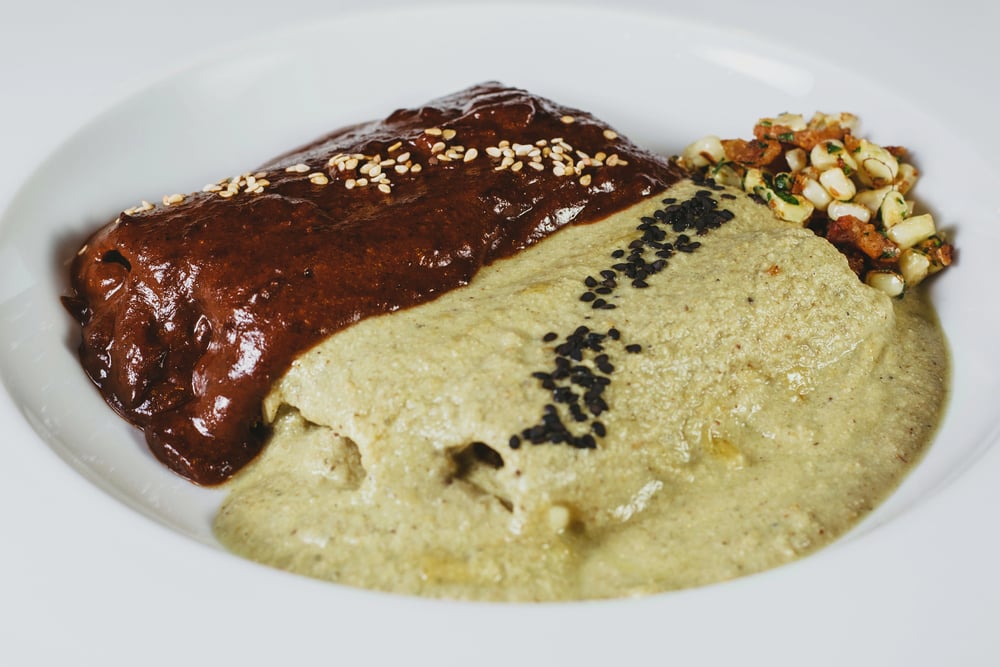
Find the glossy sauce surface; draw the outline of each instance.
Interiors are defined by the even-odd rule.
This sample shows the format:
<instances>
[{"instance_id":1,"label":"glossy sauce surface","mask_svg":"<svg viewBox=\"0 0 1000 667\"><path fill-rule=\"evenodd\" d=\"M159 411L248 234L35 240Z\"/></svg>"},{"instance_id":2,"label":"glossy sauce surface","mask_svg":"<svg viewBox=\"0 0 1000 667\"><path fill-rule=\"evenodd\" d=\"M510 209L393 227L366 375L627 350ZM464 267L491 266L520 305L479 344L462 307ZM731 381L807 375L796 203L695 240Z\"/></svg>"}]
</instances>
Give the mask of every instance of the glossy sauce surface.
<instances>
[{"instance_id":1,"label":"glossy sauce surface","mask_svg":"<svg viewBox=\"0 0 1000 667\"><path fill-rule=\"evenodd\" d=\"M221 181L217 191L189 195L175 203L126 213L95 233L71 266L72 294L63 300L82 326L81 363L110 405L143 432L153 453L174 471L204 485L225 481L258 453L270 434L261 416L261 401L296 356L338 331L365 318L420 304L468 283L480 268L525 248L568 225L594 222L680 180L682 173L664 160L641 150L589 115L518 90L487 83L390 116L385 120L343 129L265 165L245 178L235 194ZM575 167L558 175L567 158Z\"/></svg>"}]
</instances>

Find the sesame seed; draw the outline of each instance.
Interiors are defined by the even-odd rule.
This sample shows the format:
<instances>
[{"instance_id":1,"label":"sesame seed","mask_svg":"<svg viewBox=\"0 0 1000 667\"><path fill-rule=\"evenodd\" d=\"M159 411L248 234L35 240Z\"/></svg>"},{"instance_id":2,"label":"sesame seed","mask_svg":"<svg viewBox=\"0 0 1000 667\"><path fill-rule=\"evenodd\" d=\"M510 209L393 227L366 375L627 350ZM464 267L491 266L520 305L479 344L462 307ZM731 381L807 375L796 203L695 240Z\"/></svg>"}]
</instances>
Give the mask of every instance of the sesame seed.
<instances>
[{"instance_id":1,"label":"sesame seed","mask_svg":"<svg viewBox=\"0 0 1000 667\"><path fill-rule=\"evenodd\" d=\"M359 178L356 182L356 186L362 187L366 186L370 183L369 182L367 178Z\"/></svg>"},{"instance_id":2,"label":"sesame seed","mask_svg":"<svg viewBox=\"0 0 1000 667\"><path fill-rule=\"evenodd\" d=\"M410 160L410 152L408 151L398 155L395 159L397 163L404 163Z\"/></svg>"},{"instance_id":3,"label":"sesame seed","mask_svg":"<svg viewBox=\"0 0 1000 667\"><path fill-rule=\"evenodd\" d=\"M536 170L537 171L543 171L545 167L539 162L533 161L528 163L528 166Z\"/></svg>"},{"instance_id":4,"label":"sesame seed","mask_svg":"<svg viewBox=\"0 0 1000 667\"><path fill-rule=\"evenodd\" d=\"M309 175L310 182L316 185L325 185L329 183L328 177L324 174L320 172L316 172Z\"/></svg>"},{"instance_id":5,"label":"sesame seed","mask_svg":"<svg viewBox=\"0 0 1000 667\"><path fill-rule=\"evenodd\" d=\"M343 164L344 168L348 170L353 170L357 168L359 163L359 159L355 157L348 158Z\"/></svg>"},{"instance_id":6,"label":"sesame seed","mask_svg":"<svg viewBox=\"0 0 1000 667\"><path fill-rule=\"evenodd\" d=\"M511 165L510 170L513 172L518 172L522 169L523 165L522 161L518 160Z\"/></svg>"},{"instance_id":7,"label":"sesame seed","mask_svg":"<svg viewBox=\"0 0 1000 667\"><path fill-rule=\"evenodd\" d=\"M497 147L493 146L486 148L486 153L491 157L497 158L501 156L501 149Z\"/></svg>"},{"instance_id":8,"label":"sesame seed","mask_svg":"<svg viewBox=\"0 0 1000 667\"><path fill-rule=\"evenodd\" d=\"M424 129L424 133L431 136L441 136L444 132L439 128L434 127L430 128Z\"/></svg>"},{"instance_id":9,"label":"sesame seed","mask_svg":"<svg viewBox=\"0 0 1000 667\"><path fill-rule=\"evenodd\" d=\"M432 153L439 153L445 150L446 146L445 142L439 141L432 145L431 150Z\"/></svg>"},{"instance_id":10,"label":"sesame seed","mask_svg":"<svg viewBox=\"0 0 1000 667\"><path fill-rule=\"evenodd\" d=\"M453 129L446 129L441 132L442 137L446 140L451 140L456 136L457 132Z\"/></svg>"},{"instance_id":11,"label":"sesame seed","mask_svg":"<svg viewBox=\"0 0 1000 667\"><path fill-rule=\"evenodd\" d=\"M542 337L543 342L552 342L558 338L558 334L554 332L548 332Z\"/></svg>"},{"instance_id":12,"label":"sesame seed","mask_svg":"<svg viewBox=\"0 0 1000 667\"><path fill-rule=\"evenodd\" d=\"M410 172L414 173L418 173L422 170L422 166L418 163L417 164L413 164L410 168Z\"/></svg>"},{"instance_id":13,"label":"sesame seed","mask_svg":"<svg viewBox=\"0 0 1000 667\"><path fill-rule=\"evenodd\" d=\"M464 162L469 162L475 159L478 155L478 151L474 148L470 148L469 150L465 152L463 159Z\"/></svg>"},{"instance_id":14,"label":"sesame seed","mask_svg":"<svg viewBox=\"0 0 1000 667\"><path fill-rule=\"evenodd\" d=\"M609 140L614 140L618 138L618 134L613 130L609 129L605 129L603 132L604 137Z\"/></svg>"},{"instance_id":15,"label":"sesame seed","mask_svg":"<svg viewBox=\"0 0 1000 667\"><path fill-rule=\"evenodd\" d=\"M349 190L352 189L357 185L357 181L352 178L350 178L345 181L345 188Z\"/></svg>"},{"instance_id":16,"label":"sesame seed","mask_svg":"<svg viewBox=\"0 0 1000 667\"><path fill-rule=\"evenodd\" d=\"M174 194L164 196L162 201L164 205L175 205L180 203L184 201L185 197L183 194L176 193Z\"/></svg>"},{"instance_id":17,"label":"sesame seed","mask_svg":"<svg viewBox=\"0 0 1000 667\"><path fill-rule=\"evenodd\" d=\"M590 185L592 179L590 174L584 174L579 180L580 185L585 186L585 187Z\"/></svg>"},{"instance_id":18,"label":"sesame seed","mask_svg":"<svg viewBox=\"0 0 1000 667\"><path fill-rule=\"evenodd\" d=\"M397 141L391 145L387 148L387 152L391 153L399 149L402 145L402 141Z\"/></svg>"},{"instance_id":19,"label":"sesame seed","mask_svg":"<svg viewBox=\"0 0 1000 667\"><path fill-rule=\"evenodd\" d=\"M410 169L404 164L397 164L394 168L395 171L400 174L405 174Z\"/></svg>"},{"instance_id":20,"label":"sesame seed","mask_svg":"<svg viewBox=\"0 0 1000 667\"><path fill-rule=\"evenodd\" d=\"M575 122L575 118L573 116L569 115L565 115L560 118L560 120L565 124L571 124Z\"/></svg>"},{"instance_id":21,"label":"sesame seed","mask_svg":"<svg viewBox=\"0 0 1000 667\"><path fill-rule=\"evenodd\" d=\"M378 185L378 189L382 192L387 194L391 192L391 188L388 184L383 182Z\"/></svg>"},{"instance_id":22,"label":"sesame seed","mask_svg":"<svg viewBox=\"0 0 1000 667\"><path fill-rule=\"evenodd\" d=\"M228 198L232 197L236 194L234 191L230 190L224 190L220 192L219 191L218 195L223 198Z\"/></svg>"}]
</instances>

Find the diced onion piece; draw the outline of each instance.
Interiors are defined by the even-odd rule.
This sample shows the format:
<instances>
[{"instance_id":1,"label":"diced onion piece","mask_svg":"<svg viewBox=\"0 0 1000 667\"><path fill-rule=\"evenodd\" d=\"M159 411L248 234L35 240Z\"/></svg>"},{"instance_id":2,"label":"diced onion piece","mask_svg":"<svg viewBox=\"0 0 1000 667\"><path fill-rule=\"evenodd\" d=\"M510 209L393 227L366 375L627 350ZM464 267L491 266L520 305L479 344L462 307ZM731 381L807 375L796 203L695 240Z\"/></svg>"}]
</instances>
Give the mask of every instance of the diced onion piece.
<instances>
[{"instance_id":1,"label":"diced onion piece","mask_svg":"<svg viewBox=\"0 0 1000 667\"><path fill-rule=\"evenodd\" d=\"M769 122L773 125L780 125L785 126L794 131L799 131L807 129L807 125L803 116L799 114L784 113L774 118L761 119L761 123Z\"/></svg>"},{"instance_id":2,"label":"diced onion piece","mask_svg":"<svg viewBox=\"0 0 1000 667\"><path fill-rule=\"evenodd\" d=\"M770 209L781 219L788 222L799 224L804 224L812 214L814 210L813 204L804 198L793 195L785 195L797 202L795 203L787 201L770 190L765 188L767 192L766 200Z\"/></svg>"},{"instance_id":3,"label":"diced onion piece","mask_svg":"<svg viewBox=\"0 0 1000 667\"><path fill-rule=\"evenodd\" d=\"M882 270L874 270L867 273L865 281L868 285L881 291L891 297L896 297L901 295L905 288L905 283L902 276L894 271Z\"/></svg>"},{"instance_id":4,"label":"diced onion piece","mask_svg":"<svg viewBox=\"0 0 1000 667\"><path fill-rule=\"evenodd\" d=\"M767 187L760 169L754 168L749 168L744 175L742 185L745 192L752 194L756 193L757 189L762 187L765 188Z\"/></svg>"},{"instance_id":5,"label":"diced onion piece","mask_svg":"<svg viewBox=\"0 0 1000 667\"><path fill-rule=\"evenodd\" d=\"M714 135L708 135L689 145L682 153L682 158L687 166L695 168L702 168L719 163L725 159L725 154L720 138Z\"/></svg>"},{"instance_id":6,"label":"diced onion piece","mask_svg":"<svg viewBox=\"0 0 1000 667\"><path fill-rule=\"evenodd\" d=\"M804 149L800 148L795 148L788 151L785 155L786 161L792 174L798 173L808 165L808 156Z\"/></svg>"},{"instance_id":7,"label":"diced onion piece","mask_svg":"<svg viewBox=\"0 0 1000 667\"><path fill-rule=\"evenodd\" d=\"M827 208L827 215L832 220L836 220L847 215L851 216L867 224L870 220L872 215L868 208L854 202L850 202L832 201Z\"/></svg>"},{"instance_id":8,"label":"diced onion piece","mask_svg":"<svg viewBox=\"0 0 1000 667\"><path fill-rule=\"evenodd\" d=\"M820 171L824 171L828 169L845 165L852 170L858 169L856 163L842 142L838 140L828 140L816 144L810 152L811 165Z\"/></svg>"},{"instance_id":9,"label":"diced onion piece","mask_svg":"<svg viewBox=\"0 0 1000 667\"><path fill-rule=\"evenodd\" d=\"M931 266L930 259L924 254L912 248L908 248L901 253L899 260L898 267L907 285L915 285L919 283L929 274Z\"/></svg>"},{"instance_id":10,"label":"diced onion piece","mask_svg":"<svg viewBox=\"0 0 1000 667\"><path fill-rule=\"evenodd\" d=\"M848 201L853 198L856 193L856 188L853 182L844 173L842 169L836 167L825 170L819 176L819 183L825 188L832 198L842 201Z\"/></svg>"},{"instance_id":11,"label":"diced onion piece","mask_svg":"<svg viewBox=\"0 0 1000 667\"><path fill-rule=\"evenodd\" d=\"M742 175L727 162L716 167L711 170L712 179L718 184L738 188L742 187Z\"/></svg>"},{"instance_id":12,"label":"diced onion piece","mask_svg":"<svg viewBox=\"0 0 1000 667\"><path fill-rule=\"evenodd\" d=\"M853 200L856 203L863 205L870 210L873 214L879 211L886 196L893 191L891 187L888 186L873 190L864 190L857 192Z\"/></svg>"},{"instance_id":13,"label":"diced onion piece","mask_svg":"<svg viewBox=\"0 0 1000 667\"><path fill-rule=\"evenodd\" d=\"M853 133L857 129L858 119L854 114L847 113L831 114L826 114L816 111L809 122L809 129L813 129L820 130L829 127L841 127L849 130Z\"/></svg>"},{"instance_id":14,"label":"diced onion piece","mask_svg":"<svg viewBox=\"0 0 1000 667\"><path fill-rule=\"evenodd\" d=\"M918 170L912 165L908 163L900 163L897 176L893 183L895 189L904 195L914 186L919 176Z\"/></svg>"},{"instance_id":15,"label":"diced onion piece","mask_svg":"<svg viewBox=\"0 0 1000 667\"><path fill-rule=\"evenodd\" d=\"M893 155L883 148L865 139L861 139L858 147L855 151L854 157L859 167L858 172L858 178L864 185L875 188L890 184L895 180L899 170L899 163Z\"/></svg>"},{"instance_id":16,"label":"diced onion piece","mask_svg":"<svg viewBox=\"0 0 1000 667\"><path fill-rule=\"evenodd\" d=\"M883 226L888 229L896 225L909 216L909 212L908 205L902 194L896 191L891 191L885 197L879 210Z\"/></svg>"},{"instance_id":17,"label":"diced onion piece","mask_svg":"<svg viewBox=\"0 0 1000 667\"><path fill-rule=\"evenodd\" d=\"M910 248L916 244L933 236L936 231L933 219L929 213L908 218L888 229L886 235L902 249Z\"/></svg>"},{"instance_id":18,"label":"diced onion piece","mask_svg":"<svg viewBox=\"0 0 1000 667\"><path fill-rule=\"evenodd\" d=\"M817 210L826 211L828 206L832 200L831 196L821 184L814 179L808 178L803 181L802 192L802 196L812 203Z\"/></svg>"}]
</instances>

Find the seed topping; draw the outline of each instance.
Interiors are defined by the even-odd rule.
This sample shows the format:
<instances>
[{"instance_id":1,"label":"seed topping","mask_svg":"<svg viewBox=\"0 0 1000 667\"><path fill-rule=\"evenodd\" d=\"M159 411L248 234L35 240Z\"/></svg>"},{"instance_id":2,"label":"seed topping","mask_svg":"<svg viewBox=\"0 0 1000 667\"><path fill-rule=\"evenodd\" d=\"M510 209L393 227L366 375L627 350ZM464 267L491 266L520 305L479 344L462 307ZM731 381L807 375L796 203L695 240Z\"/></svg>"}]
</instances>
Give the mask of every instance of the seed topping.
<instances>
[{"instance_id":1,"label":"seed topping","mask_svg":"<svg viewBox=\"0 0 1000 667\"><path fill-rule=\"evenodd\" d=\"M549 393L550 402L544 406L541 420L510 437L510 447L517 450L523 442L534 444L567 444L578 449L592 449L608 434L608 427L598 418L612 408L605 395L612 387L616 366L613 360L614 353L620 350L627 354L641 354L644 347L638 343L624 343L622 331L613 325L604 332L593 331L588 325L581 325L552 348L553 362L549 368L531 374L541 388ZM579 301L596 310L615 310L618 290L625 284L638 290L652 286L649 280L667 268L668 260L676 252L694 252L702 243L692 240L689 234L703 235L735 217L730 210L719 208L712 189L698 191L695 196L679 203L676 198L662 199L663 206L649 215L640 218L636 237L624 248L617 248L610 252L611 266L585 276L581 281L586 289L579 295ZM542 343L551 344L561 338L555 331L549 331L541 337Z\"/></svg>"}]
</instances>

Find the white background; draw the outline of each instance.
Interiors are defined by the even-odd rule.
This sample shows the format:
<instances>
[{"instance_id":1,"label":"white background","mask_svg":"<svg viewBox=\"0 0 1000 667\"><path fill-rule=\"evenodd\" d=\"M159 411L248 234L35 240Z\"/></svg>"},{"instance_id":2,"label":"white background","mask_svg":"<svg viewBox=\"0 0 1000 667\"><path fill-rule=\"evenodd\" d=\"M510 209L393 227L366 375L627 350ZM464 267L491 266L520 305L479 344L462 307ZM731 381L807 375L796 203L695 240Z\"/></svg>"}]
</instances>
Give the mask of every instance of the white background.
<instances>
[{"instance_id":1,"label":"white background","mask_svg":"<svg viewBox=\"0 0 1000 667\"><path fill-rule=\"evenodd\" d=\"M664 655L683 649L686 664L698 664L690 652L699 647L707 665L727 644L742 643L747 664L1000 664L1000 582L996 515L1000 493L990 479L1000 470L1000 456L993 450L967 475L969 483L952 486L917 516L902 517L895 528L906 536L895 550L883 550L875 561L851 563L858 553L839 554L846 566L887 573L873 593L848 581L804 582L812 594L809 605L792 610L764 597L752 625L765 632L746 633L741 622L714 605L725 600L711 590L679 595L690 604L686 622L646 617L629 627L587 627L587 608L512 608L459 619L437 607L402 600L388 613L378 597L358 595L355 614L304 619L276 604L290 589L322 610L322 595L310 582L279 574L259 578L253 591L238 585L244 578L222 579L200 587L186 586L205 568L253 568L194 542L170 562L156 556L159 542L177 539L98 492L49 452L18 446L33 438L27 424L13 411L0 413L0 461L19 482L0 488L0 665L46 665L338 663L337 649L359 636L371 641L370 658L405 655L414 664L560 663L563 656L584 654L601 663L661 662L654 655L634 656L630 647L661 636ZM85 122L156 80L216 55L253 36L360 10L372 11L372 5L334 1L280 2L115 1L14 3L4 0L0 8L0 211L43 159ZM952 125L987 158L1000 154L1000 132L997 128L1000 4L969 1L940 3L838 2L803 9L790 2L663 2L618 0L616 6L720 23L871 72ZM828 603L847 610L835 627L814 628L796 639L783 636L785 627L805 628L803 620ZM408 623L408 614L440 614L441 628L417 636ZM453 655L448 648L471 635L481 640L482 659ZM388 14L394 5L416 5L384 0L377 5ZM580 5L608 6L606 2L564 3L567 12ZM861 108L863 101L846 99L843 109ZM627 603L655 614L654 604ZM503 11L516 13L519 2L508 2ZM74 498L70 505L52 500L57 495Z\"/></svg>"}]
</instances>

